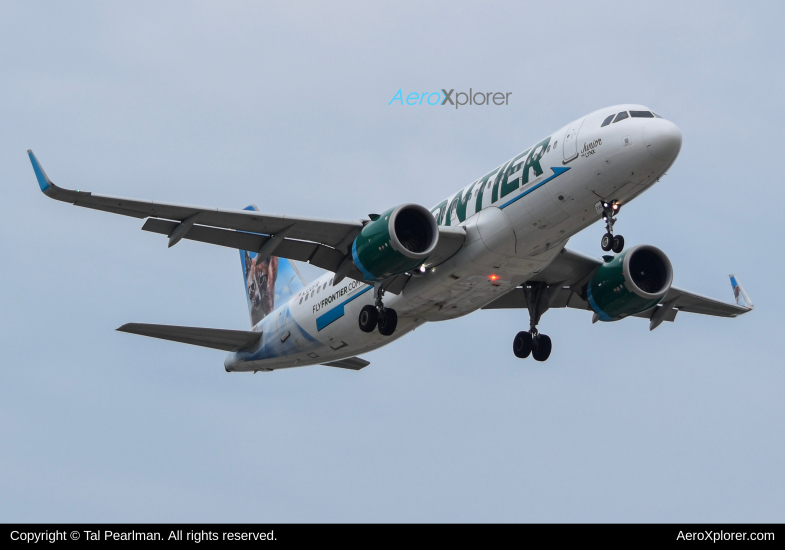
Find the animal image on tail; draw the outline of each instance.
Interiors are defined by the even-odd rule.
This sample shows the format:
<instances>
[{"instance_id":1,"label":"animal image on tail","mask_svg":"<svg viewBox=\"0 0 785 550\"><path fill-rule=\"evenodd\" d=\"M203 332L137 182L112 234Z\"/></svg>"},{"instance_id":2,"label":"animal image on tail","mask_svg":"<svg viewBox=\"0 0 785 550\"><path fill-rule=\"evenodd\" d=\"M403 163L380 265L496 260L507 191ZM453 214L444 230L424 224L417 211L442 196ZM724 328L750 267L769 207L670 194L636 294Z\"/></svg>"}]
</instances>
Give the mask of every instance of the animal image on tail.
<instances>
[{"instance_id":1,"label":"animal image on tail","mask_svg":"<svg viewBox=\"0 0 785 550\"><path fill-rule=\"evenodd\" d=\"M277 307L283 304L298 292L304 288L305 282L295 265L288 259L271 256L260 262L257 253L244 250L240 250L241 262L252 328ZM250 205L243 210L259 211L254 205Z\"/></svg>"},{"instance_id":2,"label":"animal image on tail","mask_svg":"<svg viewBox=\"0 0 785 550\"><path fill-rule=\"evenodd\" d=\"M242 251L244 259L243 265L252 326L254 326L275 308L275 288L278 272L278 257L272 256L259 263L251 255L248 251Z\"/></svg>"}]
</instances>

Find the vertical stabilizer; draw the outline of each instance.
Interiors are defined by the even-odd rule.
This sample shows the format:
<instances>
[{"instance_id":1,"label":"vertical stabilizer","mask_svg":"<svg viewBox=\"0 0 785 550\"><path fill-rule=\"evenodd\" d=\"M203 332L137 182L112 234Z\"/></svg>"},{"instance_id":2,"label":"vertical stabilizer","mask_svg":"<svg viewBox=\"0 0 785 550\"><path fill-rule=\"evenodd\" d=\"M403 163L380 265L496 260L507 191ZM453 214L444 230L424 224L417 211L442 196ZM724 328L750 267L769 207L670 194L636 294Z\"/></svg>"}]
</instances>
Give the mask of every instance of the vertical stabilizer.
<instances>
[{"instance_id":1,"label":"vertical stabilizer","mask_svg":"<svg viewBox=\"0 0 785 550\"><path fill-rule=\"evenodd\" d=\"M241 250L240 255L249 313L252 326L256 326L263 318L298 292L304 287L304 283L299 272L290 260L272 256L268 257L260 263L256 262L257 252ZM258 211L255 206L248 206L244 209Z\"/></svg>"}]
</instances>

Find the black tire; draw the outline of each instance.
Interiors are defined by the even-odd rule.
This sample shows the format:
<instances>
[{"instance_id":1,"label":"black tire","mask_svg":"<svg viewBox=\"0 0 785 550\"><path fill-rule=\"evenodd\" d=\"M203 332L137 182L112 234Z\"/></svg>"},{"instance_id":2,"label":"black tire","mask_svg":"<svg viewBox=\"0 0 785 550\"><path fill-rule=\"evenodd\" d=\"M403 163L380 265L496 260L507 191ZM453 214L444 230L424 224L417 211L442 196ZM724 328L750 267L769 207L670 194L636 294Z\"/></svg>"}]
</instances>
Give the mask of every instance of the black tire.
<instances>
[{"instance_id":1,"label":"black tire","mask_svg":"<svg viewBox=\"0 0 785 550\"><path fill-rule=\"evenodd\" d=\"M359 326L362 331L368 333L373 332L377 325L379 313L375 306L367 305L362 308L359 317Z\"/></svg>"},{"instance_id":2,"label":"black tire","mask_svg":"<svg viewBox=\"0 0 785 550\"><path fill-rule=\"evenodd\" d=\"M551 354L552 346L551 339L546 335L541 334L539 335L532 351L532 357L537 361L542 362L547 360Z\"/></svg>"},{"instance_id":3,"label":"black tire","mask_svg":"<svg viewBox=\"0 0 785 550\"><path fill-rule=\"evenodd\" d=\"M611 233L607 233L602 236L601 242L601 247L603 251L610 251L613 245L613 241L614 237Z\"/></svg>"},{"instance_id":4,"label":"black tire","mask_svg":"<svg viewBox=\"0 0 785 550\"><path fill-rule=\"evenodd\" d=\"M513 352L516 357L521 358L527 358L532 351L532 337L530 333L525 331L520 331L515 337L513 343Z\"/></svg>"},{"instance_id":5,"label":"black tire","mask_svg":"<svg viewBox=\"0 0 785 550\"><path fill-rule=\"evenodd\" d=\"M385 336L389 336L393 334L397 326L397 314L395 310L387 308L383 313L379 315L378 322L378 329L380 333Z\"/></svg>"},{"instance_id":6,"label":"black tire","mask_svg":"<svg viewBox=\"0 0 785 550\"><path fill-rule=\"evenodd\" d=\"M624 239L622 235L617 235L613 238L612 247L612 251L617 254L621 252L624 248Z\"/></svg>"}]
</instances>

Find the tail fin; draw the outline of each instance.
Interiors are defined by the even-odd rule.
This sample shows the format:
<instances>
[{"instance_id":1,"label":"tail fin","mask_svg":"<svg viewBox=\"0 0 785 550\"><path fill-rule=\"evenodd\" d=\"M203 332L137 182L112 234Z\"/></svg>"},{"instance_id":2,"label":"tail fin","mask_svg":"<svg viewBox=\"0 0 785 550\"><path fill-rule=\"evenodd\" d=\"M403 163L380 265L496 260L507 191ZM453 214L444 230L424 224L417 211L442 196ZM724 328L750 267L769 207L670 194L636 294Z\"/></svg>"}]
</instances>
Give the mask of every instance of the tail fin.
<instances>
[{"instance_id":1,"label":"tail fin","mask_svg":"<svg viewBox=\"0 0 785 550\"><path fill-rule=\"evenodd\" d=\"M293 262L287 259L272 256L257 264L256 260L257 252L240 250L241 263L251 323L253 327L279 305L283 303L304 288L304 282ZM254 205L245 208L245 210L259 211Z\"/></svg>"},{"instance_id":2,"label":"tail fin","mask_svg":"<svg viewBox=\"0 0 785 550\"><path fill-rule=\"evenodd\" d=\"M748 308L750 310L754 309L754 306L752 302L741 285L737 281L737 280L734 274L729 275L734 294L735 300L737 305Z\"/></svg>"}]
</instances>

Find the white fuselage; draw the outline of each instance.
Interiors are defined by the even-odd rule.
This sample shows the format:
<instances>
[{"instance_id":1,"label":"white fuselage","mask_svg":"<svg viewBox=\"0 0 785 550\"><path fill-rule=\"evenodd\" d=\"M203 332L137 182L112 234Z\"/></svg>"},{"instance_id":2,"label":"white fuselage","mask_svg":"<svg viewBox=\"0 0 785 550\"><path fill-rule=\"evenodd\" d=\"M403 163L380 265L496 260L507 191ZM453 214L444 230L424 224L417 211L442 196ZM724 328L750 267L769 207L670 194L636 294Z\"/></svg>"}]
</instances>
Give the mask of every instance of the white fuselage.
<instances>
[{"instance_id":1,"label":"white fuselage","mask_svg":"<svg viewBox=\"0 0 785 550\"><path fill-rule=\"evenodd\" d=\"M385 305L398 311L398 325L393 337L360 331L358 317L361 307L374 303L372 287L349 278L332 287L333 273L325 274L253 327L264 334L255 348L230 354L224 363L228 371L255 371L325 363L356 355L381 347L428 321L442 321L469 314L520 285L547 266L561 250L571 236L602 218L595 206L600 200L627 203L657 181L677 157L682 140L677 126L661 118L628 118L602 127L605 118L622 111L651 111L641 105L619 105L596 111L560 129L535 145L431 209L439 224L464 227L467 235L462 249L443 264L414 275L399 295L385 294ZM540 173L525 162L533 157L539 160Z\"/></svg>"}]
</instances>

